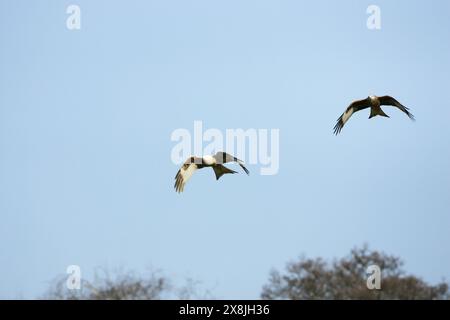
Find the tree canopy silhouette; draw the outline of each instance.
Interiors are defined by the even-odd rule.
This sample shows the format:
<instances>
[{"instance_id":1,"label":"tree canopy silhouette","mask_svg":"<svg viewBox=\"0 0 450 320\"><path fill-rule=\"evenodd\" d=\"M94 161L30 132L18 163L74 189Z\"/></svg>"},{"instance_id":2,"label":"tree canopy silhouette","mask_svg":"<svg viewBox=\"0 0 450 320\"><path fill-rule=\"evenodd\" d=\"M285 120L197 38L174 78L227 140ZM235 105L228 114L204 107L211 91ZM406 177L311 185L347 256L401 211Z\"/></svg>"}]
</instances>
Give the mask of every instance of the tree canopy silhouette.
<instances>
[{"instance_id":1,"label":"tree canopy silhouette","mask_svg":"<svg viewBox=\"0 0 450 320\"><path fill-rule=\"evenodd\" d=\"M112 274L105 270L96 273L93 281L81 280L80 290L68 289L67 284L67 276L57 278L43 297L45 299L80 300L150 300L171 299L175 298L182 299L186 299L199 298L196 286L198 282L191 279L186 279L186 285L179 287L174 287L168 278L155 271L152 271L145 275L140 275L136 273L120 271ZM203 298L208 296L210 292L205 292Z\"/></svg>"},{"instance_id":2,"label":"tree canopy silhouette","mask_svg":"<svg viewBox=\"0 0 450 320\"><path fill-rule=\"evenodd\" d=\"M268 283L262 288L261 299L292 299L296 300L307 299L417 299L423 300L430 299L450 299L449 286L445 281L433 286L413 275L406 275L402 269L403 261L398 257L392 256L376 251L370 251L367 246L352 249L349 256L334 261L329 263L320 258L310 259L302 257L297 261L289 262L284 273L274 270L270 274ZM369 265L377 265L381 271L381 290L367 288L367 280L369 276L366 272Z\"/></svg>"}]
</instances>

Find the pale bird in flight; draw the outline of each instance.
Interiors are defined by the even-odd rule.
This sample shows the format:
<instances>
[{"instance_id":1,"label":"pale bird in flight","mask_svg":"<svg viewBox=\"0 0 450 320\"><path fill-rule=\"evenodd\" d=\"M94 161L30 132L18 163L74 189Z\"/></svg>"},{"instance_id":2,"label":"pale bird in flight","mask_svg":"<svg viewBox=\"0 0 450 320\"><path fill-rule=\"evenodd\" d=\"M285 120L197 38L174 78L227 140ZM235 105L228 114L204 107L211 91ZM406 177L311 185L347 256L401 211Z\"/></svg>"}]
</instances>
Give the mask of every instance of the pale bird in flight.
<instances>
[{"instance_id":1,"label":"pale bird in flight","mask_svg":"<svg viewBox=\"0 0 450 320\"><path fill-rule=\"evenodd\" d=\"M177 173L175 177L175 183L174 187L177 193L183 192L185 185L197 169L200 169L206 167L212 167L216 176L217 181L222 175L227 174L233 174L238 172L231 170L221 164L229 162L237 162L246 173L249 174L248 169L244 165L243 161L240 160L235 157L228 154L224 152L218 152L213 156L208 155L201 157L196 157L192 156L188 158Z\"/></svg>"},{"instance_id":2,"label":"pale bird in flight","mask_svg":"<svg viewBox=\"0 0 450 320\"><path fill-rule=\"evenodd\" d=\"M353 113L370 107L370 114L369 119L378 115L384 117L388 117L381 108L382 105L387 106L392 106L396 107L406 114L411 120L414 120L414 116L410 113L408 108L404 106L394 98L390 96L384 96L378 97L373 95L361 100L353 101L343 114L338 118L337 123L334 128L334 132L336 135L339 134L345 124L349 119Z\"/></svg>"}]
</instances>

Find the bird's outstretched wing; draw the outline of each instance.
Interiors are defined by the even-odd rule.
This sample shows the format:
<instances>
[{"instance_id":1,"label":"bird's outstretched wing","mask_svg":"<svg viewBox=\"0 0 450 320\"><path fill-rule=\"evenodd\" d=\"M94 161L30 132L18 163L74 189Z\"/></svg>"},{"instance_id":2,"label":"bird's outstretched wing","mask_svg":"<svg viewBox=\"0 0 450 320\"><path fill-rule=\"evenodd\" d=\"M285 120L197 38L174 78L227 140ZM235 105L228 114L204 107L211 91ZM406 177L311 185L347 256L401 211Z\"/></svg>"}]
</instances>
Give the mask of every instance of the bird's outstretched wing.
<instances>
[{"instance_id":1,"label":"bird's outstretched wing","mask_svg":"<svg viewBox=\"0 0 450 320\"><path fill-rule=\"evenodd\" d=\"M371 99L367 98L362 100L357 100L353 102L348 106L346 110L337 120L337 122L334 128L334 133L335 135L339 134L345 124L349 119L352 115L354 113L369 107L370 105L370 100Z\"/></svg>"},{"instance_id":2,"label":"bird's outstretched wing","mask_svg":"<svg viewBox=\"0 0 450 320\"><path fill-rule=\"evenodd\" d=\"M237 162L240 166L246 173L248 176L249 174L249 170L244 166L244 162L241 160L227 153L223 152L217 152L213 157L215 158L218 164L223 164L229 162Z\"/></svg>"},{"instance_id":3,"label":"bird's outstretched wing","mask_svg":"<svg viewBox=\"0 0 450 320\"><path fill-rule=\"evenodd\" d=\"M184 191L184 187L187 182L198 168L198 166L195 162L195 158L193 157L189 157L182 166L177 173L175 177L175 183L174 187L176 191L176 192L180 193Z\"/></svg>"},{"instance_id":4,"label":"bird's outstretched wing","mask_svg":"<svg viewBox=\"0 0 450 320\"><path fill-rule=\"evenodd\" d=\"M390 96L381 96L383 97L379 97L380 103L382 105L394 106L396 107L406 114L411 120L415 120L414 116L409 112L409 108L408 108L404 106L398 101L394 98Z\"/></svg>"}]
</instances>

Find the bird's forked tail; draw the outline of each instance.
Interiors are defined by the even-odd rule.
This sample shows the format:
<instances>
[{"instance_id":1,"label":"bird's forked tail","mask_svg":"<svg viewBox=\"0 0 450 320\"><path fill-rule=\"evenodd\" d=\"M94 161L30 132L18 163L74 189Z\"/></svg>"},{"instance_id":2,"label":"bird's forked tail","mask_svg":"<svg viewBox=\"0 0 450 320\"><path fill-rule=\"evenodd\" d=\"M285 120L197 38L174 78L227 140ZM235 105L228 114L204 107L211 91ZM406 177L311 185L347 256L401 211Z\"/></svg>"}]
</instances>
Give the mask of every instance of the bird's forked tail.
<instances>
[{"instance_id":1,"label":"bird's forked tail","mask_svg":"<svg viewBox=\"0 0 450 320\"><path fill-rule=\"evenodd\" d=\"M237 172L230 169L220 164L216 164L218 165L214 165L213 168L214 171L216 176L216 180L218 180L222 175L227 174L232 174L237 173Z\"/></svg>"},{"instance_id":2,"label":"bird's forked tail","mask_svg":"<svg viewBox=\"0 0 450 320\"><path fill-rule=\"evenodd\" d=\"M369 119L378 115L380 116L387 117L389 118L390 117L386 114L384 112L381 108L371 108L371 110L370 114Z\"/></svg>"}]
</instances>

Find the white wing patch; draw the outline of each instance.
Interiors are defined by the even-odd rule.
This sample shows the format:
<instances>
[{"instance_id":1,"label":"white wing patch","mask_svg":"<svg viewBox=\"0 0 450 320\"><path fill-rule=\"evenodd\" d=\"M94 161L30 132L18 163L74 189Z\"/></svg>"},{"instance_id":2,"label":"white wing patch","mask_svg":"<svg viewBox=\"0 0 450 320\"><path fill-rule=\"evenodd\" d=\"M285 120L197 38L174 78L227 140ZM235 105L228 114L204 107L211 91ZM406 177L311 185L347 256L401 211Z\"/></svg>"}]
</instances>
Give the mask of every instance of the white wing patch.
<instances>
[{"instance_id":1,"label":"white wing patch","mask_svg":"<svg viewBox=\"0 0 450 320\"><path fill-rule=\"evenodd\" d=\"M175 187L176 191L180 193L184 191L184 187L188 180L190 179L197 169L197 165L193 163L192 163L187 166L185 165L184 164L177 174L175 180L176 178Z\"/></svg>"},{"instance_id":2,"label":"white wing patch","mask_svg":"<svg viewBox=\"0 0 450 320\"><path fill-rule=\"evenodd\" d=\"M342 123L343 121L342 125L344 125L352 115L354 111L354 108L350 108L349 110L346 110L342 116Z\"/></svg>"}]
</instances>

